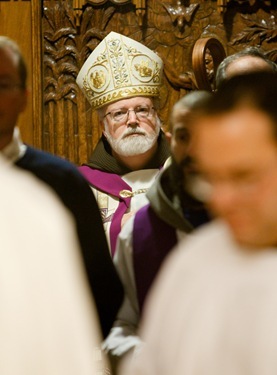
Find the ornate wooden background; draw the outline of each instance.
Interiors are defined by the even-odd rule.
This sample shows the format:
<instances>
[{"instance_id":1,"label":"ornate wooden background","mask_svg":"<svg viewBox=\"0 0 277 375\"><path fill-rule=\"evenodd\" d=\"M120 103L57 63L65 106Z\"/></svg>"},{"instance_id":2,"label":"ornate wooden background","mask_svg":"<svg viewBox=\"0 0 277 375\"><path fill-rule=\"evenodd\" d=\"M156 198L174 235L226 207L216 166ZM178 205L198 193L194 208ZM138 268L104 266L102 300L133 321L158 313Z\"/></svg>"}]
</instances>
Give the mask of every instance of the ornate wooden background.
<instances>
[{"instance_id":1,"label":"ornate wooden background","mask_svg":"<svg viewBox=\"0 0 277 375\"><path fill-rule=\"evenodd\" d=\"M29 102L26 111L19 117L18 125L21 130L22 136L25 142L41 147L41 142L42 136L41 132L42 128L42 106L43 102L42 97L42 51L41 46L42 42L41 21L41 12L42 8L40 0L0 0L0 34L5 35L15 40L20 47L24 55L28 68L29 73L27 85L30 89Z\"/></svg>"},{"instance_id":2,"label":"ornate wooden background","mask_svg":"<svg viewBox=\"0 0 277 375\"><path fill-rule=\"evenodd\" d=\"M160 114L166 129L170 109L175 101L187 92L202 87L196 79L193 58L197 41L202 38L213 37L222 44L223 50L228 55L240 50L249 45L261 46L271 60L277 61L277 6L275 1L251 0L182 0L178 1L140 0L93 0L89 1L77 0L44 0L43 5L44 75L44 117L42 125L42 148L51 152L65 157L77 164L86 162L101 135L96 114L92 112L75 82L79 70L85 60L98 43L111 31L116 31L143 43L155 51L163 58L165 65L165 76ZM213 60L210 55L216 60L216 54L212 47L201 60L206 64L210 85L213 86Z\"/></svg>"}]
</instances>

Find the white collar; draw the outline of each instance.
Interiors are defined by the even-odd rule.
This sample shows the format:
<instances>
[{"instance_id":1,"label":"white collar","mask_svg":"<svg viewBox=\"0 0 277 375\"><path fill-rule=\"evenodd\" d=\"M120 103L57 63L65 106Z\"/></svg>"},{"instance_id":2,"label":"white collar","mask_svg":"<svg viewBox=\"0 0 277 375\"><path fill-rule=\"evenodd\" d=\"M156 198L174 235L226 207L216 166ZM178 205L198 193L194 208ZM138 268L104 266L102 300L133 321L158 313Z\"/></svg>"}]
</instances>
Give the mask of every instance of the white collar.
<instances>
[{"instance_id":1,"label":"white collar","mask_svg":"<svg viewBox=\"0 0 277 375\"><path fill-rule=\"evenodd\" d=\"M1 150L1 153L9 162L14 163L19 159L23 157L26 151L27 147L27 146L23 144L22 139L21 141L20 131L18 127L15 127L14 129L12 141L5 147Z\"/></svg>"}]
</instances>

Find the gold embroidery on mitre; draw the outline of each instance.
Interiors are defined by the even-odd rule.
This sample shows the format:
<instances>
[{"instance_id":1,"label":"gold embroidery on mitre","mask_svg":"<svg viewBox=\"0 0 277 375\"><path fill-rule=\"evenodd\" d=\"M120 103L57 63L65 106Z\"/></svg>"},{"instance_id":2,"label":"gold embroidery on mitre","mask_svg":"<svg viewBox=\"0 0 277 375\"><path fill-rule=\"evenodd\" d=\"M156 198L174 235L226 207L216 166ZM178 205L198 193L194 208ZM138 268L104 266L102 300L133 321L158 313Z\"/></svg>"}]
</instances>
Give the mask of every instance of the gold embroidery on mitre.
<instances>
[{"instance_id":1,"label":"gold embroidery on mitre","mask_svg":"<svg viewBox=\"0 0 277 375\"><path fill-rule=\"evenodd\" d=\"M152 70L153 69L149 68L149 62L147 61L141 61L141 63L140 64L136 64L134 65L136 70L138 71L141 77L151 77L152 75Z\"/></svg>"},{"instance_id":2,"label":"gold embroidery on mitre","mask_svg":"<svg viewBox=\"0 0 277 375\"><path fill-rule=\"evenodd\" d=\"M125 86L131 85L130 76L128 70L127 59L128 61L128 53L126 56L124 52L123 45L120 39L111 39L107 44L108 49L108 53L111 71L113 76L114 80L113 80L115 88Z\"/></svg>"},{"instance_id":3,"label":"gold embroidery on mitre","mask_svg":"<svg viewBox=\"0 0 277 375\"><path fill-rule=\"evenodd\" d=\"M93 72L92 72L90 76L90 81L93 87L97 88L95 89L99 89L101 88L105 85L106 79L105 75L103 71L104 70L97 70Z\"/></svg>"},{"instance_id":4,"label":"gold embroidery on mitre","mask_svg":"<svg viewBox=\"0 0 277 375\"><path fill-rule=\"evenodd\" d=\"M92 107L93 108L100 108L100 107L112 102L123 99L135 96L147 96L151 97L158 96L159 94L159 89L155 87L136 87L136 88L120 90L115 90L113 93L105 95L104 94L100 97L89 100Z\"/></svg>"},{"instance_id":5,"label":"gold embroidery on mitre","mask_svg":"<svg viewBox=\"0 0 277 375\"><path fill-rule=\"evenodd\" d=\"M158 55L142 44L117 33L111 32L95 49L91 54L83 66L77 78L77 82L85 94L90 103L93 108L97 108L118 100L138 96L150 96L154 97L159 96L162 83L162 74L163 64Z\"/></svg>"}]
</instances>

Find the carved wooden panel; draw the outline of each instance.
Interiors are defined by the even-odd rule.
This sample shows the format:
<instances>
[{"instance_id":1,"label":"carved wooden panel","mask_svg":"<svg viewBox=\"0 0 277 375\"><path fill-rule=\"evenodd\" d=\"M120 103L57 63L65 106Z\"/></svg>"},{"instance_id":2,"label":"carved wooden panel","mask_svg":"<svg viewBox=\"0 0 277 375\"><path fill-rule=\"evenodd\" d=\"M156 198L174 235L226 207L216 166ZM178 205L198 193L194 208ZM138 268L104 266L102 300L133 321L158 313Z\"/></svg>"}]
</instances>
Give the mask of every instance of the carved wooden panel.
<instances>
[{"instance_id":1,"label":"carved wooden panel","mask_svg":"<svg viewBox=\"0 0 277 375\"><path fill-rule=\"evenodd\" d=\"M81 66L90 53L110 31L116 31L143 43L155 51L163 58L165 65L164 71L165 75L160 114L166 129L171 106L186 92L200 88L213 87L214 70L226 52L227 56L249 45L260 45L272 60L277 61L277 29L276 25L277 7L273 1L251 0L199 0L162 1L156 0L80 0L64 1L44 0L43 19L44 53L44 122L42 130L44 149L67 158L77 164L85 163L99 139L100 133L96 114L91 111L89 105L75 83L75 79ZM205 44L204 50L207 57L198 57L199 62L193 64L196 43L202 38L209 38L217 43ZM196 71L198 64L209 62L202 70L202 82ZM220 50L216 50L216 44L224 46Z\"/></svg>"}]
</instances>

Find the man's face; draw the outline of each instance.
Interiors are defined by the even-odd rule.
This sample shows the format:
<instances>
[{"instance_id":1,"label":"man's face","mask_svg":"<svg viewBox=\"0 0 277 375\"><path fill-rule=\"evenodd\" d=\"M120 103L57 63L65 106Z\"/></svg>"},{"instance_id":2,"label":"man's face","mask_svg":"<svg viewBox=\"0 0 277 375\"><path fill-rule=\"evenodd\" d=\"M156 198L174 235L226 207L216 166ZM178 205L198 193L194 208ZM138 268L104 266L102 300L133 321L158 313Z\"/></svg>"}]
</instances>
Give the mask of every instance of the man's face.
<instances>
[{"instance_id":1,"label":"man's face","mask_svg":"<svg viewBox=\"0 0 277 375\"><path fill-rule=\"evenodd\" d=\"M173 126L170 146L171 150L171 153L173 157L178 164L182 164L183 160L185 160L186 159L188 155L189 145L190 138L188 129L184 122L185 121L176 121ZM184 109L183 111L183 117L184 115Z\"/></svg>"},{"instance_id":2,"label":"man's face","mask_svg":"<svg viewBox=\"0 0 277 375\"><path fill-rule=\"evenodd\" d=\"M11 140L14 128L16 124L19 114L25 109L27 97L26 90L21 88L20 85L21 84L17 66L17 62L14 55L12 53L9 48L2 48L0 51L0 148L5 146L4 138L8 142Z\"/></svg>"},{"instance_id":3,"label":"man's face","mask_svg":"<svg viewBox=\"0 0 277 375\"><path fill-rule=\"evenodd\" d=\"M194 173L193 156L191 152L191 146L189 118L191 110L183 108L175 111L176 113L173 112L172 121L172 132L170 145L173 162L173 167L176 171L175 172L176 178L178 171L179 179L178 183L181 187L182 191L186 191L188 187L189 177L191 178Z\"/></svg>"},{"instance_id":4,"label":"man's face","mask_svg":"<svg viewBox=\"0 0 277 375\"><path fill-rule=\"evenodd\" d=\"M172 162L169 170L171 181L171 188L173 192L178 196L184 209L188 203L188 196L187 192L189 179L193 171L193 167L190 149L190 138L189 127L185 124L184 117L191 112L182 108L182 118L181 122L178 118L178 114L172 118L173 125L170 144L172 158Z\"/></svg>"},{"instance_id":5,"label":"man's face","mask_svg":"<svg viewBox=\"0 0 277 375\"><path fill-rule=\"evenodd\" d=\"M186 180L186 176L189 171L189 156L188 152L189 148L189 143L190 139L188 129L183 122L176 121L173 126L170 145L172 158L173 162L172 167L175 171L175 179L178 175L178 186L179 184L182 191L183 191L185 186Z\"/></svg>"},{"instance_id":6,"label":"man's face","mask_svg":"<svg viewBox=\"0 0 277 375\"><path fill-rule=\"evenodd\" d=\"M270 119L262 112L252 108L244 106L226 114L209 117L202 117L196 125L193 138L193 150L200 170L209 187L209 192L207 196L207 202L212 212L223 219L229 226L237 242L243 245L254 247L277 245L277 143L272 134Z\"/></svg>"},{"instance_id":7,"label":"man's face","mask_svg":"<svg viewBox=\"0 0 277 375\"><path fill-rule=\"evenodd\" d=\"M126 99L110 104L104 109L103 130L106 137L112 148L118 155L131 156L145 153L155 145L160 131L160 122L158 118L151 99L146 97L136 97L134 98ZM119 114L125 112L128 111L124 117Z\"/></svg>"}]
</instances>

